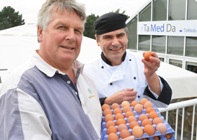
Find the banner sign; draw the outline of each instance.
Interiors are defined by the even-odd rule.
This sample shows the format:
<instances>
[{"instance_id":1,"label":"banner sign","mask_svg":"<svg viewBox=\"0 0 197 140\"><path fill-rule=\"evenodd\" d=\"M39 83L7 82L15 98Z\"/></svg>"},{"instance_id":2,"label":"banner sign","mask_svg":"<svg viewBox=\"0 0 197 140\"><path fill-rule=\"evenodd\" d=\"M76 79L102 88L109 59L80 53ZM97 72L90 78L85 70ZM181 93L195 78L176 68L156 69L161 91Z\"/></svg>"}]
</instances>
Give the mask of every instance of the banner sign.
<instances>
[{"instance_id":1,"label":"banner sign","mask_svg":"<svg viewBox=\"0 0 197 140\"><path fill-rule=\"evenodd\" d=\"M137 34L140 35L162 35L179 36L193 36L197 37L197 20L186 20L188 21L180 20L182 21L178 20L180 21L162 21L138 22L137 27Z\"/></svg>"}]
</instances>

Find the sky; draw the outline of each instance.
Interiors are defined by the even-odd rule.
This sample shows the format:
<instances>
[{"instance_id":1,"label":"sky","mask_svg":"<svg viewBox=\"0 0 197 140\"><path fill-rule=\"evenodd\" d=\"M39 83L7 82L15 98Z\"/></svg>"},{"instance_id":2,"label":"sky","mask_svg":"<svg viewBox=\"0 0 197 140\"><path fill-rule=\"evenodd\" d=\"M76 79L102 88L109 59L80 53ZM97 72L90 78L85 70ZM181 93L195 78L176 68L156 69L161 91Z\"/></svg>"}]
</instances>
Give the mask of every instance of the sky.
<instances>
[{"instance_id":1,"label":"sky","mask_svg":"<svg viewBox=\"0 0 197 140\"><path fill-rule=\"evenodd\" d=\"M120 13L121 12L125 11L125 14L132 16L137 13L137 11L145 5L149 0L76 0L79 2L84 4L85 6L87 15L94 14L99 16L103 14L111 11L115 11L118 9L120 9ZM16 13L18 11L22 15L25 20L25 23L36 23L37 15L39 9L44 2L46 0L0 0L0 11L2 10L4 6L10 6L15 9Z\"/></svg>"}]
</instances>

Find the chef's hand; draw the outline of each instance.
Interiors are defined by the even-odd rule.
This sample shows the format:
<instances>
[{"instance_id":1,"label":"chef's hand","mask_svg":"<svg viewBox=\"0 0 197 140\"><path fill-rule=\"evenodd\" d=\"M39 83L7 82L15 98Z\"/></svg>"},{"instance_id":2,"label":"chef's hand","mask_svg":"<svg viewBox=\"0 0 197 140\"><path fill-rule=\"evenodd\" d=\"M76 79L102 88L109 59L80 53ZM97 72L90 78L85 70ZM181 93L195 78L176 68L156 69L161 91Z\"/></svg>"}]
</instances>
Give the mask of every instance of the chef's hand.
<instances>
[{"instance_id":1,"label":"chef's hand","mask_svg":"<svg viewBox=\"0 0 197 140\"><path fill-rule=\"evenodd\" d=\"M156 72L160 66L160 60L158 56L155 52L152 52L152 55L149 57L150 61L146 61L145 59L142 59L142 61L144 64L144 72L148 85L152 92L156 93L159 97L160 96L161 90L159 79L159 78Z\"/></svg>"},{"instance_id":2,"label":"chef's hand","mask_svg":"<svg viewBox=\"0 0 197 140\"><path fill-rule=\"evenodd\" d=\"M145 59L142 59L142 61L144 64L144 73L146 77L150 77L155 74L155 73L158 69L160 66L160 60L158 56L155 52L152 52L152 56L149 57L150 61L146 61Z\"/></svg>"},{"instance_id":3,"label":"chef's hand","mask_svg":"<svg viewBox=\"0 0 197 140\"><path fill-rule=\"evenodd\" d=\"M115 93L105 99L104 103L111 105L111 104L116 103L120 104L124 101L126 101L133 102L131 101L135 100L137 92L133 89L131 88L127 88L129 89L125 89Z\"/></svg>"}]
</instances>

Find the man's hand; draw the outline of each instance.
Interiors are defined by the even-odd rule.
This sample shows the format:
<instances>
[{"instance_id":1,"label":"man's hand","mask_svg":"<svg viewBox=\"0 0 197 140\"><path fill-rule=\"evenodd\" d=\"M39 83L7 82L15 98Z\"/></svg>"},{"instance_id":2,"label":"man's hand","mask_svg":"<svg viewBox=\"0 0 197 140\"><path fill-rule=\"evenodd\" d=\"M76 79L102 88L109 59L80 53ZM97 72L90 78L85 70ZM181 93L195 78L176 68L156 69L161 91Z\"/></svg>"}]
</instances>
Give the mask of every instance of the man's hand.
<instances>
[{"instance_id":1,"label":"man's hand","mask_svg":"<svg viewBox=\"0 0 197 140\"><path fill-rule=\"evenodd\" d=\"M137 92L132 88L128 89L130 88L126 89L125 89L115 93L110 96L106 98L104 103L111 105L111 104L116 103L120 104L124 101L126 101L133 102L131 101L135 100Z\"/></svg>"},{"instance_id":2,"label":"man's hand","mask_svg":"<svg viewBox=\"0 0 197 140\"><path fill-rule=\"evenodd\" d=\"M142 61L144 64L144 72L146 79L147 82L149 87L150 87L151 91L152 91L158 95L159 96L161 91L159 79L158 74L157 76L156 72L160 66L160 60L158 56L155 52L152 52L150 58L149 56L149 61L147 61L144 59L142 59Z\"/></svg>"},{"instance_id":3,"label":"man's hand","mask_svg":"<svg viewBox=\"0 0 197 140\"><path fill-rule=\"evenodd\" d=\"M159 59L157 54L154 52L152 52L150 58L149 56L149 61L147 61L144 59L142 59L142 61L144 64L144 73L147 78L152 76L157 71L160 66L160 59Z\"/></svg>"}]
</instances>

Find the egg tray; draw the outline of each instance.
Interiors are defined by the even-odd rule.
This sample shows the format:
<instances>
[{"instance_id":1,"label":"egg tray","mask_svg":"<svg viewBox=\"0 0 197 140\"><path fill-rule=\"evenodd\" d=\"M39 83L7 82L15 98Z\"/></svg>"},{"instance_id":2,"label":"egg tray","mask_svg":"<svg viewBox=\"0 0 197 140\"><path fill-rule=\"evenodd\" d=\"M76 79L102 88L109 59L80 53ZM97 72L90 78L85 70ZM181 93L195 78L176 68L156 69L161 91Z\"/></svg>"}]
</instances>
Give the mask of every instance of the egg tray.
<instances>
[{"instance_id":1,"label":"egg tray","mask_svg":"<svg viewBox=\"0 0 197 140\"><path fill-rule=\"evenodd\" d=\"M158 113L159 117L161 117L163 120L164 124L166 124L167 128L166 133L161 134L159 131L155 131L155 134L151 136L150 136L146 133L143 134L141 138L135 138L135 140L140 140L144 138L148 140L154 140L154 137L157 136L161 139L159 140L175 140L174 134L174 130L172 128L166 121L162 115L161 115L159 111L155 106L154 108L157 113ZM104 115L102 116L101 131L101 140L108 140L108 136L107 132L106 123L104 119ZM134 110L134 108L135 107L131 106L132 111L134 112L135 116L136 117L139 124L142 129L145 128L142 125L142 123L138 118L140 115L141 114L146 114L146 109L143 109L141 113L139 114ZM128 124L127 119L125 116L124 120L125 119L127 123L126 124L128 128L128 129L132 136L132 130L133 129L129 128L129 122ZM165 138L166 134L170 134L171 136L171 138L169 139ZM120 132L115 133L119 136L119 140L123 140L120 137ZM157 126L154 124L151 125L155 128ZM123 114L124 117L125 115L125 113L121 113ZM116 124L116 120L114 119L115 124ZM113 114L113 109L111 109L111 110ZM121 104L120 106L120 107L122 111ZM117 124L115 127L118 128ZM115 116L114 113L113 116Z\"/></svg>"}]
</instances>

